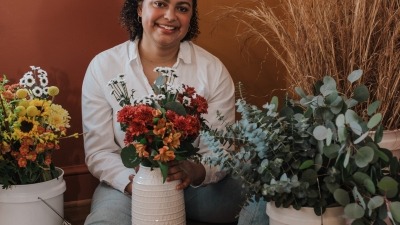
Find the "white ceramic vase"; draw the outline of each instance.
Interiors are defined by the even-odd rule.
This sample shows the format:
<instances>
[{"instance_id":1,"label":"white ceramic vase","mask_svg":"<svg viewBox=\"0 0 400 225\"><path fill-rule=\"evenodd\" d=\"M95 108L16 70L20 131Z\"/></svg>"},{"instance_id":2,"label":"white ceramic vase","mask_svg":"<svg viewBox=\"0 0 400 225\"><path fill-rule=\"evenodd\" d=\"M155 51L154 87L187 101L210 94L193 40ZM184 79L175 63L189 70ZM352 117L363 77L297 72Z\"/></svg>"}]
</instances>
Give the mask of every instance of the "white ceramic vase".
<instances>
[{"instance_id":1,"label":"white ceramic vase","mask_svg":"<svg viewBox=\"0 0 400 225\"><path fill-rule=\"evenodd\" d=\"M343 207L327 208L325 212L322 216L317 216L314 212L313 208L304 207L299 210L297 210L291 207L287 208L277 208L274 203L268 202L266 211L269 218L269 224L272 225L322 225L320 224L329 225L344 225L348 224L344 216L344 211Z\"/></svg>"},{"instance_id":2,"label":"white ceramic vase","mask_svg":"<svg viewBox=\"0 0 400 225\"><path fill-rule=\"evenodd\" d=\"M15 185L8 189L0 189L0 225L20 225L24 224L35 225L59 225L63 224L63 220L60 216L64 216L64 198L63 194L67 188L63 177L64 172L61 168L57 168L60 174L58 178L48 181L34 184L22 185ZM51 208L52 208L58 212L56 214Z\"/></svg>"},{"instance_id":3,"label":"white ceramic vase","mask_svg":"<svg viewBox=\"0 0 400 225\"><path fill-rule=\"evenodd\" d=\"M140 165L139 170L133 180L132 195L132 225L186 225L185 208L184 197L183 190L176 190L176 186L180 181L166 182L164 184L161 172L159 168L154 168L152 171L151 168Z\"/></svg>"},{"instance_id":4,"label":"white ceramic vase","mask_svg":"<svg viewBox=\"0 0 400 225\"><path fill-rule=\"evenodd\" d=\"M379 143L380 147L388 149L392 151L393 155L399 158L400 158L400 129L398 130L385 130L383 136L382 141Z\"/></svg>"}]
</instances>

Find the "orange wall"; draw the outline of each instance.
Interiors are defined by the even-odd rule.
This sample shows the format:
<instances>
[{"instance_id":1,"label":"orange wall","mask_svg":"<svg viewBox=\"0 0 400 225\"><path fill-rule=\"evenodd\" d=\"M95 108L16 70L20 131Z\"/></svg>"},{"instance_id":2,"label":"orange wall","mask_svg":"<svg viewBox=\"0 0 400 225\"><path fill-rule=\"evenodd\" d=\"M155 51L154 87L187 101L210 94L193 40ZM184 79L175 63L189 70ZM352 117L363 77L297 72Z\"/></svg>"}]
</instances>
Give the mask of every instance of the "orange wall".
<instances>
[{"instance_id":1,"label":"orange wall","mask_svg":"<svg viewBox=\"0 0 400 225\"><path fill-rule=\"evenodd\" d=\"M39 66L49 72L50 84L59 86L61 93L55 101L68 109L72 117L71 132L81 132L81 114L80 103L81 85L86 68L92 58L101 51L127 40L128 36L124 29L120 27L118 19L119 13L123 0L59 0L55 1L47 0L24 1L8 0L1 0L0 15L0 74L6 74L10 80L17 82L23 73L29 70L30 65ZM199 0L200 26L201 34L195 42L220 58L230 71L235 82L242 81L246 86L249 100L259 105L267 99L262 96L270 95L272 90L283 88L284 84L282 77L283 70L272 56L265 56L265 48L261 45L251 46L247 55L241 53L240 43L235 37L237 23L228 20L216 25L215 18L218 14L218 6L231 5L242 1L236 0ZM62 149L54 155L55 164L66 171L67 189L64 201L72 201L90 198L97 181L88 173L84 163L83 139L75 139L63 140Z\"/></svg>"}]
</instances>

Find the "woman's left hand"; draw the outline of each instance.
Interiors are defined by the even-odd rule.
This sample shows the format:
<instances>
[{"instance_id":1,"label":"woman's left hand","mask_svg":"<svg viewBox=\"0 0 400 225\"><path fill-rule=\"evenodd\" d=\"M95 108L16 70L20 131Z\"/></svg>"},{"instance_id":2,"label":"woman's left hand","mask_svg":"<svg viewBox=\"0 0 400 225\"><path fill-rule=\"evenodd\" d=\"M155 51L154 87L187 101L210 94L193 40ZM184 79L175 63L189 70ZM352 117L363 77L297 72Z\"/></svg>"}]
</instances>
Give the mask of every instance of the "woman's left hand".
<instances>
[{"instance_id":1,"label":"woman's left hand","mask_svg":"<svg viewBox=\"0 0 400 225\"><path fill-rule=\"evenodd\" d=\"M169 163L168 165L169 167L167 181L180 180L182 182L175 187L179 190L187 188L190 185L199 185L204 181L205 177L205 170L204 166L200 163L197 163L186 160L182 161L174 161Z\"/></svg>"}]
</instances>

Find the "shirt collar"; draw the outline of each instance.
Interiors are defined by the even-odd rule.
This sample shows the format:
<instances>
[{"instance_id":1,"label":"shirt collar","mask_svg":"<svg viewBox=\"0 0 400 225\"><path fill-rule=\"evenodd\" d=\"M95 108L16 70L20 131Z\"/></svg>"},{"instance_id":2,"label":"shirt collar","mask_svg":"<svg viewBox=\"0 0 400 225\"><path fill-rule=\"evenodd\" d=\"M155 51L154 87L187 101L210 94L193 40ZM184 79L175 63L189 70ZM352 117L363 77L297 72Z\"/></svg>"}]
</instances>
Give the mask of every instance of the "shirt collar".
<instances>
[{"instance_id":1,"label":"shirt collar","mask_svg":"<svg viewBox=\"0 0 400 225\"><path fill-rule=\"evenodd\" d=\"M186 64L190 64L192 61L192 56L190 52L190 47L191 43L187 41L181 42L180 47L180 49L178 55L178 61L182 61ZM134 40L136 41L129 41L128 46L128 53L129 61L138 60L139 54L138 47L139 39Z\"/></svg>"}]
</instances>

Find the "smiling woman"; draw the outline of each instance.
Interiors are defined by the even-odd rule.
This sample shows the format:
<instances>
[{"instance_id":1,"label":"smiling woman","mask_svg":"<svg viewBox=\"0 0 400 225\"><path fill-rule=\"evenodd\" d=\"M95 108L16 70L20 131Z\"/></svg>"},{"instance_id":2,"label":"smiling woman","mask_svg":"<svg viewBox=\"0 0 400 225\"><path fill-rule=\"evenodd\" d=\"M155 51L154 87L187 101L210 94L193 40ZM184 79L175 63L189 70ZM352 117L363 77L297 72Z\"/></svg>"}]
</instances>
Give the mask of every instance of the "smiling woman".
<instances>
[{"instance_id":1,"label":"smiling woman","mask_svg":"<svg viewBox=\"0 0 400 225\"><path fill-rule=\"evenodd\" d=\"M131 209L132 177L137 173L134 169L125 167L120 156L121 148L128 144L136 145L141 144L151 145L156 139L156 134L148 134L152 137L140 137L140 142L128 139L117 121L117 112L121 110L121 105L109 94L110 90L106 88L108 83L123 74L126 90L135 90L134 97L138 99L153 95L157 92L153 84L159 75L154 69L158 67L172 68L177 74L174 85L184 84L193 87L199 95L204 97L208 104L208 114L203 115L207 125L216 128L222 126L214 115L219 111L228 123L234 121L234 85L228 71L219 59L204 49L191 42L199 33L196 0L126 0L121 13L121 22L130 34L130 40L98 54L89 64L82 87L82 109L85 145L86 162L91 173L101 181L93 197L92 210L84 224L129 224L131 220ZM179 163L173 161L168 164L166 182L179 181L175 187L178 191L184 189L186 212L188 218L210 223L226 223L235 222L244 199L241 195L241 185L216 167L205 166L202 161L176 157ZM196 149L198 156L213 154L201 141L197 140L192 148ZM143 148L148 156L153 154L159 149ZM189 146L170 150L188 152ZM134 154L139 150L131 147ZM165 112L161 114L168 117ZM149 130L154 130L150 125Z\"/></svg>"}]
</instances>

